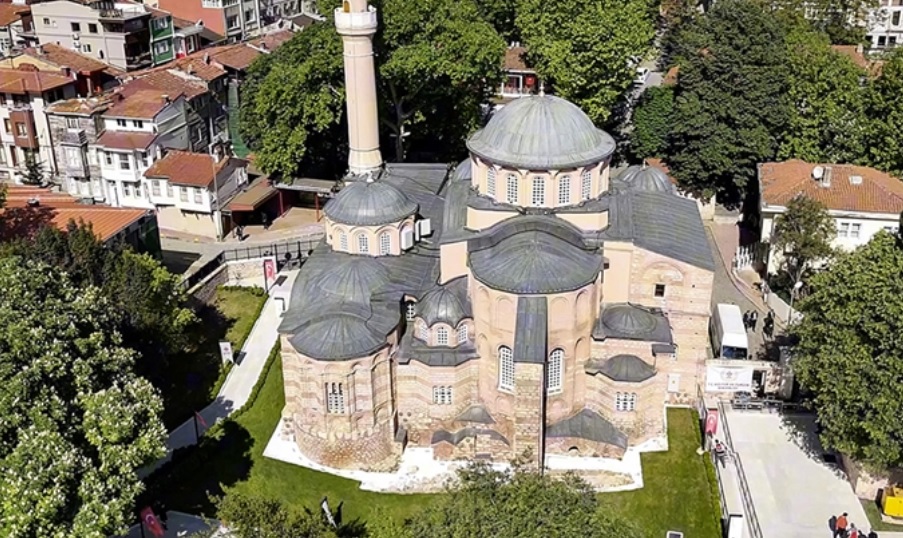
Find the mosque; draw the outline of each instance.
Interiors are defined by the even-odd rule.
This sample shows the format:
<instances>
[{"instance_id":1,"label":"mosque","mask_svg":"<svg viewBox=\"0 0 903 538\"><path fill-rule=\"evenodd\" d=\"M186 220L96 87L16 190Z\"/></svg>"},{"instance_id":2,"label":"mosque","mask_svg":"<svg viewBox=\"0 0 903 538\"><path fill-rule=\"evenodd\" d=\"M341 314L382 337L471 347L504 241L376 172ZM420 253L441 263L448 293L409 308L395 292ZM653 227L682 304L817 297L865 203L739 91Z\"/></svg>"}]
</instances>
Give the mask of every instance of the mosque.
<instances>
[{"instance_id":1,"label":"mosque","mask_svg":"<svg viewBox=\"0 0 903 538\"><path fill-rule=\"evenodd\" d=\"M343 37L349 132L349 172L343 190L324 207L326 238L306 262L292 290L290 306L279 329L286 398L282 432L309 460L338 469L391 469L407 446L430 447L436 459L480 459L505 462L520 457L539 465L548 453L619 458L628 447L665 434L665 405L691 402L704 378L714 264L696 203L677 195L668 177L654 168L630 167L616 179L609 176L615 142L572 103L553 96L524 97L506 106L466 143L471 157L456 168L433 164L384 164L380 155L372 39L377 27L376 11L363 0L349 0L335 12L335 24Z\"/></svg>"}]
</instances>

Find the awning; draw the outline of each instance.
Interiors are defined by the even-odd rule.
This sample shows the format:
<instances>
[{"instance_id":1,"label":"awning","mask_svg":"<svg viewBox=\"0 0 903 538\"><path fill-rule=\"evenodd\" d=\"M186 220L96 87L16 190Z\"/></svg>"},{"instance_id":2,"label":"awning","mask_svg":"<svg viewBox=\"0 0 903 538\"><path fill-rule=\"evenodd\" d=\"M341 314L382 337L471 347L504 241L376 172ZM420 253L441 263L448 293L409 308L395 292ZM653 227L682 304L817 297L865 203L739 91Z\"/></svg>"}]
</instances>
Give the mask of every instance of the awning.
<instances>
[{"instance_id":1,"label":"awning","mask_svg":"<svg viewBox=\"0 0 903 538\"><path fill-rule=\"evenodd\" d=\"M268 181L264 179L260 179L245 191L235 196L225 209L233 211L253 211L259 208L278 193L277 189L270 185Z\"/></svg>"},{"instance_id":2,"label":"awning","mask_svg":"<svg viewBox=\"0 0 903 538\"><path fill-rule=\"evenodd\" d=\"M337 182L333 180L329 180L310 178L294 178L291 183L280 183L275 186L279 189L322 194L331 194L337 190Z\"/></svg>"}]
</instances>

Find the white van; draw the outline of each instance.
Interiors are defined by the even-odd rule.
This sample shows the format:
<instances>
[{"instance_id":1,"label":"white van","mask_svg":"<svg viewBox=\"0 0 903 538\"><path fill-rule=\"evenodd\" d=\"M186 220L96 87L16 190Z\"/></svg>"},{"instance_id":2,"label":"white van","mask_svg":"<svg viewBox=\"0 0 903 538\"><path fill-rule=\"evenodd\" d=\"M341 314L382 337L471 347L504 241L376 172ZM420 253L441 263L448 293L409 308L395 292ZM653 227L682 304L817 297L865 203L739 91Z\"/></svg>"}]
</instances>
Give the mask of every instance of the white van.
<instances>
[{"instance_id":1,"label":"white van","mask_svg":"<svg viewBox=\"0 0 903 538\"><path fill-rule=\"evenodd\" d=\"M746 329L740 308L733 304L718 304L711 320L710 334L714 353L716 358L729 359L748 359L749 347Z\"/></svg>"}]
</instances>

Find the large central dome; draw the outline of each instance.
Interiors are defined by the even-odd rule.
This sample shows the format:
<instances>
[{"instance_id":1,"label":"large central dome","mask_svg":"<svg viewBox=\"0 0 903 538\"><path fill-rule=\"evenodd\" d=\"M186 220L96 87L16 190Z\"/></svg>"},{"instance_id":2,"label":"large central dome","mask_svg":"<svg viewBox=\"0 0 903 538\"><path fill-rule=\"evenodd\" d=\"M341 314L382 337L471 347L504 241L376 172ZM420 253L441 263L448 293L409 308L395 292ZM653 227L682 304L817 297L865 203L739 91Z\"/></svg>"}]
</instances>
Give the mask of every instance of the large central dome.
<instances>
[{"instance_id":1,"label":"large central dome","mask_svg":"<svg viewBox=\"0 0 903 538\"><path fill-rule=\"evenodd\" d=\"M517 168L546 170L577 167L597 163L611 155L615 148L615 142L609 134L597 128L583 111L571 102L552 96L532 96L518 99L507 105L494 115L485 128L474 134L467 143L468 149L473 153L495 164Z\"/></svg>"}]
</instances>

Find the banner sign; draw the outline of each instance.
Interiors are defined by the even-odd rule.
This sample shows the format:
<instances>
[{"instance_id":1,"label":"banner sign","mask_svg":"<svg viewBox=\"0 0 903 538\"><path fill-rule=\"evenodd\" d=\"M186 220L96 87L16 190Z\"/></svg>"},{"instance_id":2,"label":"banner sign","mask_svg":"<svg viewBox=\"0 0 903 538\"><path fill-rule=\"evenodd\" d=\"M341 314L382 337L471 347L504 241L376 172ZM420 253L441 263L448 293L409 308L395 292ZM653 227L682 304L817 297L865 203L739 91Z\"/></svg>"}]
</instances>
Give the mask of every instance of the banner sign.
<instances>
[{"instance_id":1,"label":"banner sign","mask_svg":"<svg viewBox=\"0 0 903 538\"><path fill-rule=\"evenodd\" d=\"M706 392L752 392L753 367L731 366L708 365L706 372Z\"/></svg>"},{"instance_id":2,"label":"banner sign","mask_svg":"<svg viewBox=\"0 0 903 538\"><path fill-rule=\"evenodd\" d=\"M220 341L219 345L221 356L222 361L224 364L234 362L233 351L230 341Z\"/></svg>"}]
</instances>

